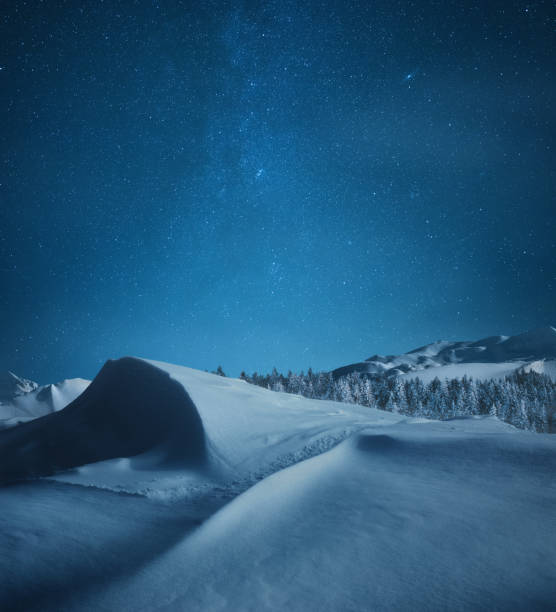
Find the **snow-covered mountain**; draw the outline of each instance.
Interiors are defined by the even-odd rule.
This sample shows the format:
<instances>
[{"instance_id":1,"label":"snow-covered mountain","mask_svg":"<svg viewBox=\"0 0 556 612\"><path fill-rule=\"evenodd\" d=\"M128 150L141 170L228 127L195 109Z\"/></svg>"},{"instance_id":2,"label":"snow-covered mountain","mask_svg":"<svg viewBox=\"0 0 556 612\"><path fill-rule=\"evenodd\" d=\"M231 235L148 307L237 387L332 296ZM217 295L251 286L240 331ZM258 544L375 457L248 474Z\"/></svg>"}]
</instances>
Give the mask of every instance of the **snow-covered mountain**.
<instances>
[{"instance_id":1,"label":"snow-covered mountain","mask_svg":"<svg viewBox=\"0 0 556 612\"><path fill-rule=\"evenodd\" d=\"M0 374L0 429L9 426L27 421L62 409L83 392L91 381L79 378L66 380L58 383L40 386L35 382L21 378L10 372Z\"/></svg>"},{"instance_id":2,"label":"snow-covered mountain","mask_svg":"<svg viewBox=\"0 0 556 612\"><path fill-rule=\"evenodd\" d=\"M51 477L0 487L0 610L150 610L442 610L550 610L556 600L556 530L555 503L556 436L519 431L493 417L428 421L363 407L273 392L236 380L158 362L128 358L108 363L84 392L62 410L0 432L0 467L4 481L50 473Z\"/></svg>"},{"instance_id":3,"label":"snow-covered mountain","mask_svg":"<svg viewBox=\"0 0 556 612\"><path fill-rule=\"evenodd\" d=\"M556 328L549 326L513 336L492 336L476 341L464 341L460 342L438 341L403 354L386 356L374 355L363 361L338 368L333 372L335 376L341 376L353 372L400 376L408 378L418 377L427 381L435 377L443 378L459 378L465 375L477 378L501 378L521 368L544 372L552 376L556 375Z\"/></svg>"},{"instance_id":4,"label":"snow-covered mountain","mask_svg":"<svg viewBox=\"0 0 556 612\"><path fill-rule=\"evenodd\" d=\"M19 377L10 371L6 372L0 373L0 405L12 402L16 398L22 395L30 392L38 388L38 384L32 381L25 379Z\"/></svg>"}]
</instances>

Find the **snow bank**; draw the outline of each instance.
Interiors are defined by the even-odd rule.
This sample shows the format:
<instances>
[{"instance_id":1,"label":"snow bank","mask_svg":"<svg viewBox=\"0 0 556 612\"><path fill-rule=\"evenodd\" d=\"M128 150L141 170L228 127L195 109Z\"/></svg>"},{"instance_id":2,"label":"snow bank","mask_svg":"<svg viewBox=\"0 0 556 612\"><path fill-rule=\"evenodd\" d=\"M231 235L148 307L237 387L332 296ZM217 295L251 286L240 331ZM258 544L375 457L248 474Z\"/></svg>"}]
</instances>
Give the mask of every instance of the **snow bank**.
<instances>
[{"instance_id":1,"label":"snow bank","mask_svg":"<svg viewBox=\"0 0 556 612\"><path fill-rule=\"evenodd\" d=\"M147 451L157 451L150 457L153 461L164 466L186 462L201 463L205 457L205 439L201 421L194 405L184 388L163 371L141 360L130 358L107 362L94 380L85 391L64 409L4 431L0 431L0 481L5 482L27 477L42 476L73 467L117 457L131 457Z\"/></svg>"},{"instance_id":2,"label":"snow bank","mask_svg":"<svg viewBox=\"0 0 556 612\"><path fill-rule=\"evenodd\" d=\"M338 442L354 431L370 424L381 425L400 421L406 417L360 406L319 400L307 400L301 396L270 391L247 383L241 380L222 377L180 366L150 360L149 363L166 372L187 390L201 417L214 462L220 461L224 468L243 473L260 469L262 464L269 464L288 454L297 453L308 445L324 437L329 437ZM305 457L299 456L297 461Z\"/></svg>"},{"instance_id":3,"label":"snow bank","mask_svg":"<svg viewBox=\"0 0 556 612\"><path fill-rule=\"evenodd\" d=\"M0 488L0 610L51 611L173 610L343 610L551 610L556 599L556 483L556 437L522 432L493 418L462 418L439 422L411 419L362 407L271 392L248 384L168 364L127 358L108 363L86 391L64 410L0 433L0 466L4 480L93 461L97 462L54 477Z\"/></svg>"},{"instance_id":4,"label":"snow bank","mask_svg":"<svg viewBox=\"0 0 556 612\"><path fill-rule=\"evenodd\" d=\"M213 491L229 499L234 497L261 479L278 470L328 450L352 434L369 425L383 426L404 420L403 416L359 406L320 400L308 400L299 396L269 391L237 379L226 378L180 366L148 360L150 367L155 367L182 387L192 401L202 422L206 443L206 461L202 469L172 469L167 465L162 472L151 461L151 452L147 456L139 455L132 460L118 459L87 465L71 472L56 474L56 481L140 494L164 500L191 499L192 495L205 497Z\"/></svg>"}]
</instances>

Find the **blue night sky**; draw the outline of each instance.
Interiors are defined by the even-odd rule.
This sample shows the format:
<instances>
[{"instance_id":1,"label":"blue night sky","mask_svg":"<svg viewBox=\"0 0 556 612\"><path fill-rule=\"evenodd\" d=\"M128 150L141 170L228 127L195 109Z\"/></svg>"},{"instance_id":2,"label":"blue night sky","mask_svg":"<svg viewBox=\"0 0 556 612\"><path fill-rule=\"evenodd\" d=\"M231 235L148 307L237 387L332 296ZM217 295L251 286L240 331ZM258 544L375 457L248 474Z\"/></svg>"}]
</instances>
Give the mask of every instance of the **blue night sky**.
<instances>
[{"instance_id":1,"label":"blue night sky","mask_svg":"<svg viewBox=\"0 0 556 612\"><path fill-rule=\"evenodd\" d=\"M106 359L132 354L210 370L221 364L228 375L246 371L329 369L379 353L399 353L438 339L471 339L556 324L555 97L555 14L550 2L397 2L393 1L147 2L13 2L2 8L0 38L0 318L2 325L0 367L44 383L75 376L92 377Z\"/></svg>"}]
</instances>

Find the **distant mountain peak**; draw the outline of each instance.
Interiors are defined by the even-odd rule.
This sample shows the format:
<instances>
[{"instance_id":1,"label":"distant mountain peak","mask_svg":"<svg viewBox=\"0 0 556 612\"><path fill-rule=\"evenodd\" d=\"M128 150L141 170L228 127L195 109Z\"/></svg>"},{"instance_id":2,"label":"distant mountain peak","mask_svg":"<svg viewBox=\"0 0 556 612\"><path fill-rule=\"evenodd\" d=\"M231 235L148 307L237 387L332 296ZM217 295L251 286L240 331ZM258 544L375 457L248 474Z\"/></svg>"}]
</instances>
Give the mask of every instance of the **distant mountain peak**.
<instances>
[{"instance_id":1,"label":"distant mountain peak","mask_svg":"<svg viewBox=\"0 0 556 612\"><path fill-rule=\"evenodd\" d=\"M338 368L332 372L336 376L342 376L352 372L393 375L408 374L436 367L459 364L487 364L508 363L511 370L514 363L517 368L534 361L545 360L556 360L556 327L546 326L512 336L494 335L475 341L450 341L440 340L417 348L400 355L375 355L363 361Z\"/></svg>"},{"instance_id":2,"label":"distant mountain peak","mask_svg":"<svg viewBox=\"0 0 556 612\"><path fill-rule=\"evenodd\" d=\"M0 372L0 402L8 402L12 400L16 397L32 391L38 388L38 384L36 382L22 378L10 371Z\"/></svg>"}]
</instances>

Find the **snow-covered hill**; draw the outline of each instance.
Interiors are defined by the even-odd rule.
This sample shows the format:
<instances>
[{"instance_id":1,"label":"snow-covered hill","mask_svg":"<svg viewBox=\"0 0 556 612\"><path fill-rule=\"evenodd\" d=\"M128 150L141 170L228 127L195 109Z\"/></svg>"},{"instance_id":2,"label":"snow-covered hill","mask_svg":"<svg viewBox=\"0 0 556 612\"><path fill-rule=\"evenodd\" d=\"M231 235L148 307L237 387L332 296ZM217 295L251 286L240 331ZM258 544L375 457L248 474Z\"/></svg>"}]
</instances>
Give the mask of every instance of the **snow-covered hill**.
<instances>
[{"instance_id":1,"label":"snow-covered hill","mask_svg":"<svg viewBox=\"0 0 556 612\"><path fill-rule=\"evenodd\" d=\"M556 370L556 328L549 326L514 336L492 336L477 341L457 342L439 341L397 356L392 355L384 356L375 355L364 361L337 368L334 372L335 377L354 372L403 376L407 378L419 377L426 381L436 377L443 378L460 378L465 375L480 379L493 378L502 378L521 368L526 368L535 362L537 371L542 367L543 371L554 378ZM547 364L542 366L538 365L539 362Z\"/></svg>"},{"instance_id":2,"label":"snow-covered hill","mask_svg":"<svg viewBox=\"0 0 556 612\"><path fill-rule=\"evenodd\" d=\"M0 377L0 429L27 421L62 409L83 392L91 381L79 378L66 380L59 383L40 386L34 382L22 379L9 372Z\"/></svg>"},{"instance_id":3,"label":"snow-covered hill","mask_svg":"<svg viewBox=\"0 0 556 612\"><path fill-rule=\"evenodd\" d=\"M367 423L385 424L399 421L403 417L376 410L332 402L307 402L299 396L271 392L238 380L221 377L183 367L131 358L123 358L106 364L85 391L64 409L4 431L0 431L0 481L12 481L31 475L49 475L64 470L119 457L141 456L129 461L90 466L83 470L87 482L105 486L107 480L133 492L148 470L163 471L165 476L180 474L192 464L215 476L231 472L246 479L253 474L265 474L330 447ZM79 473L59 477L81 483ZM117 464L116 477L111 469Z\"/></svg>"},{"instance_id":4,"label":"snow-covered hill","mask_svg":"<svg viewBox=\"0 0 556 612\"><path fill-rule=\"evenodd\" d=\"M52 477L0 488L0 610L178 610L533 610L551 610L556 600L556 480L556 437L519 431L491 417L458 419L439 422L414 419L367 408L272 392L240 381L167 364L128 358L107 364L86 391L65 409L0 433L0 462L6 478L56 471Z\"/></svg>"}]
</instances>

